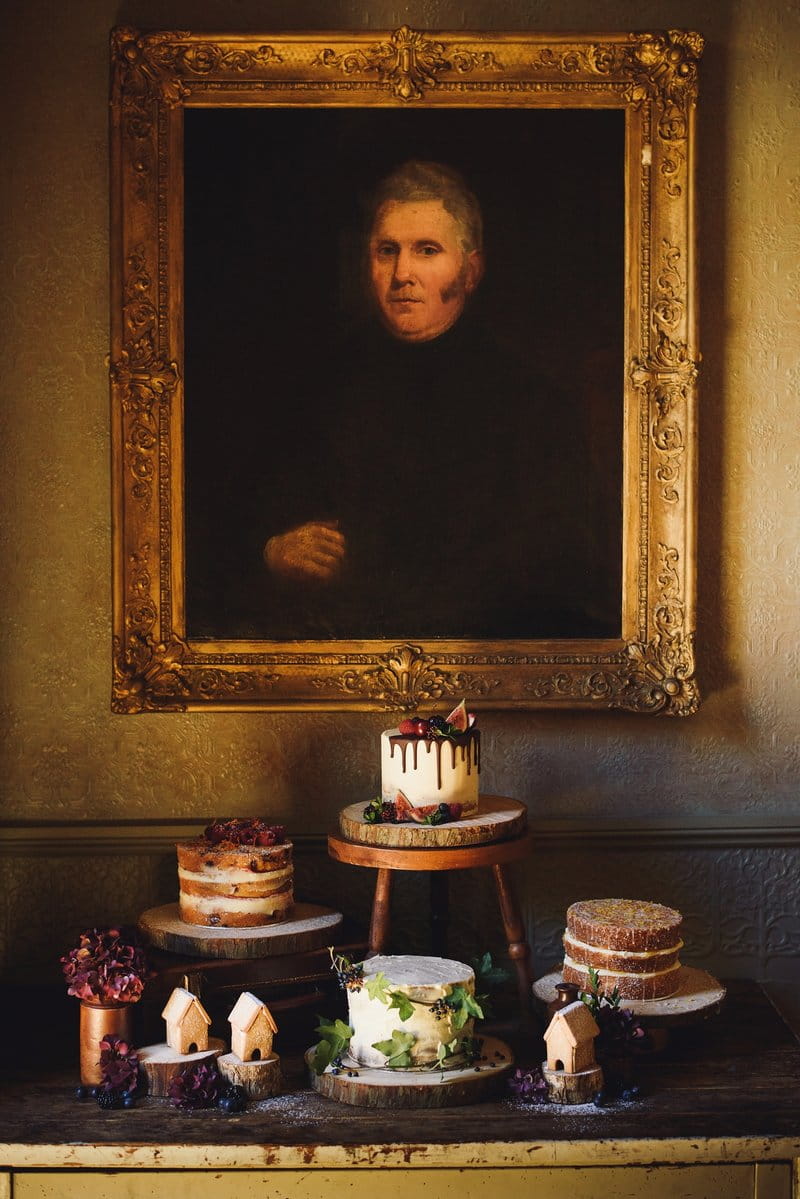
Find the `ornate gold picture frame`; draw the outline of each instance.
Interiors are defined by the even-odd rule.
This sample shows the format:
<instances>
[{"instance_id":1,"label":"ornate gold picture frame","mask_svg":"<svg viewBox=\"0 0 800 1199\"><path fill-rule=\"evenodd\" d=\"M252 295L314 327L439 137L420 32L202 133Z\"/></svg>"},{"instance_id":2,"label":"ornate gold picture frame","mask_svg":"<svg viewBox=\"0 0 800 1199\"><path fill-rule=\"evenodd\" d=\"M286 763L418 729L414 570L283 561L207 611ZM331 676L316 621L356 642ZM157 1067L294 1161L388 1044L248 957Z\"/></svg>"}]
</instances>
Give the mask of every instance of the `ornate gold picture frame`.
<instances>
[{"instance_id":1,"label":"ornate gold picture frame","mask_svg":"<svg viewBox=\"0 0 800 1199\"><path fill-rule=\"evenodd\" d=\"M115 30L112 35L112 267L111 368L114 510L113 710L122 713L213 708L411 710L465 697L484 708L608 708L683 716L695 711L696 330L694 204L694 115L701 36L679 31L594 35L431 33L402 27L394 32L248 35ZM384 176L410 157L466 179L483 207L484 243L469 243L449 201L423 201L453 223L465 265L435 297L491 328L491 350L463 337L459 352L436 347L439 392L403 391L394 346L334 357L370 290L376 312L382 303L377 271L361 292L362 243L346 207L366 206L369 254L402 253L404 234L375 230L397 200L369 203ZM259 522L273 495L295 514L303 497L314 503L303 517L348 544L338 506L383 517L355 592L316 590L261 589L279 523ZM472 430L449 467L438 448L413 488L395 449L415 420L435 444L451 446L461 427ZM391 529L415 524L443 571L397 583L415 538L393 544ZM418 335L393 330L394 312L415 313L416 297L387 293L385 328L398 342ZM374 413L378 448L347 458L366 411ZM337 439L346 456L331 468L334 507L326 506L324 480ZM361 386L371 407L343 412ZM459 383L445 353L468 372ZM540 579L549 599L535 610Z\"/></svg>"}]
</instances>

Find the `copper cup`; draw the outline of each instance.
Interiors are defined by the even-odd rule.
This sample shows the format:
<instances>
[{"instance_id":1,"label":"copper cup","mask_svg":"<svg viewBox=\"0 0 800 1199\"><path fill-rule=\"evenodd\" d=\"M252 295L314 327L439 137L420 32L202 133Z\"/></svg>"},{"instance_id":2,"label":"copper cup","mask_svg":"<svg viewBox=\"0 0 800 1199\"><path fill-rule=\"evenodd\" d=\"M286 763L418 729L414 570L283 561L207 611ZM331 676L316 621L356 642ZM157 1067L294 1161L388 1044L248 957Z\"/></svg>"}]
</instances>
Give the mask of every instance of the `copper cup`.
<instances>
[{"instance_id":1,"label":"copper cup","mask_svg":"<svg viewBox=\"0 0 800 1199\"><path fill-rule=\"evenodd\" d=\"M98 1085L103 1080L100 1065L100 1043L107 1035L115 1035L129 1042L132 1040L133 1008L131 1004L102 1004L81 1000L80 1007L80 1072L81 1082L86 1085Z\"/></svg>"}]
</instances>

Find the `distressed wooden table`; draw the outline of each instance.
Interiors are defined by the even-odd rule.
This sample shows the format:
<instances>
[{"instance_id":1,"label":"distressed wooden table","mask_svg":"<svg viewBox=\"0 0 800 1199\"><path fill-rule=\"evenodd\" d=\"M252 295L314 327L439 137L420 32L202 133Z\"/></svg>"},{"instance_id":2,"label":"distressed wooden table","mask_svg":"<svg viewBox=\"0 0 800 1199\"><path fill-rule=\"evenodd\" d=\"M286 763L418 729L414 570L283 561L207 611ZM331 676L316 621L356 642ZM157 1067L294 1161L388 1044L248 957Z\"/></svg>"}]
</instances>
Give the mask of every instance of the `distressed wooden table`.
<instances>
[{"instance_id":1,"label":"distressed wooden table","mask_svg":"<svg viewBox=\"0 0 800 1199\"><path fill-rule=\"evenodd\" d=\"M665 1056L641 1062L642 1100L603 1108L525 1107L513 1099L436 1111L378 1111L343 1106L310 1091L297 1059L282 1050L287 1093L255 1105L239 1117L214 1111L183 1114L156 1100L144 1100L133 1110L101 1112L93 1102L73 1098L78 1068L7 1075L0 1099L0 1196L18 1199L59 1199L66 1194L142 1199L146 1196L281 1199L305 1199L361 1191L379 1199L400 1195L475 1199L498 1192L505 1198L608 1195L618 1199L652 1197L798 1199L800 1144L800 1045L757 983L732 982L721 1016L696 1028L677 1030Z\"/></svg>"}]
</instances>

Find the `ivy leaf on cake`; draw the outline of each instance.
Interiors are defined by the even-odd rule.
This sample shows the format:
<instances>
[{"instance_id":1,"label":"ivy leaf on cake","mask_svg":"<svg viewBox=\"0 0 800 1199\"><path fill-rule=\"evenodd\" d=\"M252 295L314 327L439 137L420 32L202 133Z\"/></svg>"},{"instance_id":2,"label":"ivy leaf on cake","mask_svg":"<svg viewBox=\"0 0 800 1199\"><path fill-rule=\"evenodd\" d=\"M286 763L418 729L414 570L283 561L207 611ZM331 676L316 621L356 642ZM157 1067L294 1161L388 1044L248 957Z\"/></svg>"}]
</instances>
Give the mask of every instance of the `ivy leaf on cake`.
<instances>
[{"instance_id":1,"label":"ivy leaf on cake","mask_svg":"<svg viewBox=\"0 0 800 1199\"><path fill-rule=\"evenodd\" d=\"M416 1040L414 1034L394 1029L390 1040L373 1043L372 1048L387 1056L386 1067L394 1069L408 1068L411 1064L411 1050Z\"/></svg>"},{"instance_id":2,"label":"ivy leaf on cake","mask_svg":"<svg viewBox=\"0 0 800 1199\"><path fill-rule=\"evenodd\" d=\"M383 972L378 971L378 973L364 981L364 985L371 999L376 999L385 1004L389 1004L389 993L388 989L390 985L389 981Z\"/></svg>"},{"instance_id":3,"label":"ivy leaf on cake","mask_svg":"<svg viewBox=\"0 0 800 1199\"><path fill-rule=\"evenodd\" d=\"M338 1017L332 1023L323 1017L318 1015L319 1023L315 1030L320 1036L320 1040L316 1047L311 1062L312 1067L317 1075L321 1075L335 1060L339 1058L347 1047L353 1034L353 1030Z\"/></svg>"}]
</instances>

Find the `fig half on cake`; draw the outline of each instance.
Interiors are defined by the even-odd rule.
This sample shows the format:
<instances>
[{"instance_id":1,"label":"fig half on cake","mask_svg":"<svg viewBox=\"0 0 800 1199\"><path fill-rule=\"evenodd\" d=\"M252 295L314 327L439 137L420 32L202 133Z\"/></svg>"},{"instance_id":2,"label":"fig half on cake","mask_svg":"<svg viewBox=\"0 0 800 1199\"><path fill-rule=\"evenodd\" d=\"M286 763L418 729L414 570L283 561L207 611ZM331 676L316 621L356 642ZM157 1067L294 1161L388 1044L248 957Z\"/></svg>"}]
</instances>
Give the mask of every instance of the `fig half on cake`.
<instances>
[{"instance_id":1,"label":"fig half on cake","mask_svg":"<svg viewBox=\"0 0 800 1199\"><path fill-rule=\"evenodd\" d=\"M288 919L293 906L293 884L292 843L286 839L284 828L255 818L213 822L199 838L177 844L180 918L187 923L209 927L236 928L260 927Z\"/></svg>"}]
</instances>

